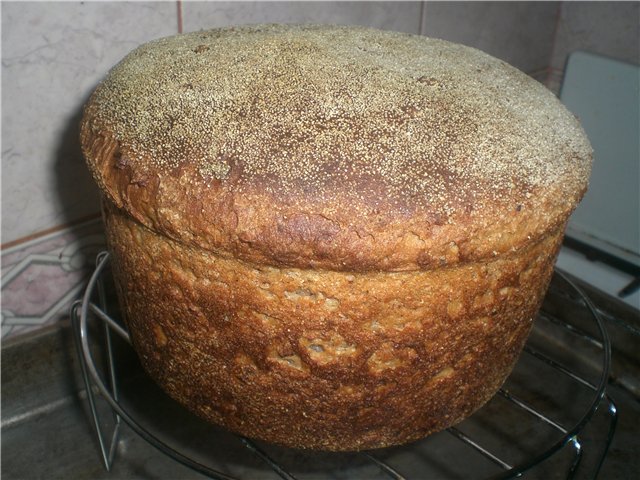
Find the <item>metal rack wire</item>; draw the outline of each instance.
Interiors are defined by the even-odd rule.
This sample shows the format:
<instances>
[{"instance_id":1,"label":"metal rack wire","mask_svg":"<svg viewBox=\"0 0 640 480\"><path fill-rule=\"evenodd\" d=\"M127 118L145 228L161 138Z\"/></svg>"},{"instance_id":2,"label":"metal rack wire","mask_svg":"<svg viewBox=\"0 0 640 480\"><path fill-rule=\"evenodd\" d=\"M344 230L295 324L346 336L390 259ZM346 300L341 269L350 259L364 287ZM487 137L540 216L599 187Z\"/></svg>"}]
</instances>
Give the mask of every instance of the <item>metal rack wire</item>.
<instances>
[{"instance_id":1,"label":"metal rack wire","mask_svg":"<svg viewBox=\"0 0 640 480\"><path fill-rule=\"evenodd\" d=\"M569 464L566 470L566 478L573 478L585 456L580 436L598 409L605 411L609 423L591 473L596 478L614 434L617 416L615 404L605 391L608 378L611 352L609 338L595 307L574 283L558 271L555 276L566 284L564 295L579 308L595 328L590 329L595 335L543 308L535 324L543 323L577 339L592 348L599 366L595 379L572 368L530 340L526 345L520 361L536 362L536 368L548 368L569 383L567 388L581 391L580 409L567 420L554 419L557 415L511 389L508 380L495 398L507 402L500 409L511 409L532 423L529 432L546 428L552 432L527 450L526 455L512 459L481 437L463 429L466 423L450 428L438 435L452 438L471 451L475 452L496 467L490 478L514 478L543 463L561 451L569 451ZM89 282L82 299L77 301L72 308L73 329L93 423L105 468L109 471L113 464L123 421L142 438L161 452L193 470L216 479L235 480L239 478L196 459L178 446L171 445L144 426L121 399L120 378L116 368L112 334L114 333L130 345L129 334L121 322L108 313L104 277L109 261L109 254L105 252L98 255L96 269ZM249 438L239 437L240 443L280 477L289 480L298 478L262 446ZM412 478L400 472L401 468L392 465L380 450L352 454L361 462L368 462L376 466L389 478L399 480ZM95 342L90 324L104 329L104 343L99 348L106 359L104 371L100 372L94 354ZM97 406L98 398L105 399L114 415L114 429L108 436ZM506 438L511 434L508 425L502 425L494 414L492 419ZM406 450L418 448L413 444L402 448ZM478 417L487 407L470 418ZM300 451L295 455L307 455ZM502 410L499 417L506 416Z\"/></svg>"}]
</instances>

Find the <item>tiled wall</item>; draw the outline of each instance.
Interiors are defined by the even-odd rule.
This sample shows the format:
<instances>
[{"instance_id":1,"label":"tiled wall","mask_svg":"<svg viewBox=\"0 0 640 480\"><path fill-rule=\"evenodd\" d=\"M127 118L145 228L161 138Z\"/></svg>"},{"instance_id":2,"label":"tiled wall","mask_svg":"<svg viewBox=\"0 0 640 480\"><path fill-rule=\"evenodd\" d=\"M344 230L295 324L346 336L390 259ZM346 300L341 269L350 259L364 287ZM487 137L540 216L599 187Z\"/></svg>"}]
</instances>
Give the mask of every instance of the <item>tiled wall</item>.
<instances>
[{"instance_id":1,"label":"tiled wall","mask_svg":"<svg viewBox=\"0 0 640 480\"><path fill-rule=\"evenodd\" d=\"M558 94L562 80L565 64L570 53L579 50L595 53L634 64L640 64L640 2L562 2L559 12L552 53L549 64L549 74L546 86Z\"/></svg>"},{"instance_id":2,"label":"tiled wall","mask_svg":"<svg viewBox=\"0 0 640 480\"><path fill-rule=\"evenodd\" d=\"M474 46L505 60L544 82L553 56L554 61L562 55L554 40L559 12L568 27L576 16L580 27L590 29L599 23L603 7L593 9L554 2L168 2L2 2L2 338L49 323L64 314L68 300L80 290L92 263L91 257L101 242L97 192L84 167L78 144L78 124L83 104L92 90L112 65L140 43L162 36L231 24L270 22L304 22L358 24L443 38ZM569 28L561 31L564 48L574 48L572 41L580 35ZM64 226L88 216L95 219L70 230ZM614 32L600 29L599 34Z\"/></svg>"},{"instance_id":3,"label":"tiled wall","mask_svg":"<svg viewBox=\"0 0 640 480\"><path fill-rule=\"evenodd\" d=\"M52 227L73 221L98 211L97 193L83 165L77 138L82 105L92 90L112 65L139 44L161 36L231 24L269 22L305 22L359 24L414 33L423 33L476 46L509 62L528 72L544 71L551 53L551 42L557 8L557 3L523 3L485 2L459 3L384 2L47 2L38 3L2 2L2 167L3 171L2 240L4 244Z\"/></svg>"}]
</instances>

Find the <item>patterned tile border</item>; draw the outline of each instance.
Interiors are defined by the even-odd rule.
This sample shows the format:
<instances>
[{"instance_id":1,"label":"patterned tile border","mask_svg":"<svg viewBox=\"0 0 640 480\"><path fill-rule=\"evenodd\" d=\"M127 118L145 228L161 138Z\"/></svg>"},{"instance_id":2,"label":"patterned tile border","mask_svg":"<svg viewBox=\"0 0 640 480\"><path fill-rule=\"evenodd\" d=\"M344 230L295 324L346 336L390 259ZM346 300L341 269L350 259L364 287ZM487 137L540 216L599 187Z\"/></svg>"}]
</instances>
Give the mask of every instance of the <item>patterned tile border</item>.
<instances>
[{"instance_id":1,"label":"patterned tile border","mask_svg":"<svg viewBox=\"0 0 640 480\"><path fill-rule=\"evenodd\" d=\"M0 279L2 300L1 317L2 340L36 330L68 317L70 304L80 296L94 267L95 258L98 252L105 249L105 240L101 218L97 218L2 250Z\"/></svg>"}]
</instances>

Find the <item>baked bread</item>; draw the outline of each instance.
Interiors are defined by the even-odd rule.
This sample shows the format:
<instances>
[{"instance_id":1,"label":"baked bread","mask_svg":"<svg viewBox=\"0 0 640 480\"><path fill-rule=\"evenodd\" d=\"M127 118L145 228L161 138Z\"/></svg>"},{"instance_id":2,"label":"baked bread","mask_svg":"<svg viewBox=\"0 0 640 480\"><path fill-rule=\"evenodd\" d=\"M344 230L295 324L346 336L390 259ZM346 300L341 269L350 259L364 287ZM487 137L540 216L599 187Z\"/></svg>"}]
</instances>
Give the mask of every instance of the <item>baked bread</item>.
<instances>
[{"instance_id":1,"label":"baked bread","mask_svg":"<svg viewBox=\"0 0 640 480\"><path fill-rule=\"evenodd\" d=\"M87 103L80 133L86 161L103 193L104 216L118 294L134 344L144 367L169 395L206 419L240 434L292 447L331 450L370 449L409 442L456 423L483 405L503 383L518 357L545 292L568 217L586 190L592 151L578 121L542 85L510 66L475 49L424 37L354 27L259 25L211 30L157 40L137 48L110 72Z\"/></svg>"}]
</instances>

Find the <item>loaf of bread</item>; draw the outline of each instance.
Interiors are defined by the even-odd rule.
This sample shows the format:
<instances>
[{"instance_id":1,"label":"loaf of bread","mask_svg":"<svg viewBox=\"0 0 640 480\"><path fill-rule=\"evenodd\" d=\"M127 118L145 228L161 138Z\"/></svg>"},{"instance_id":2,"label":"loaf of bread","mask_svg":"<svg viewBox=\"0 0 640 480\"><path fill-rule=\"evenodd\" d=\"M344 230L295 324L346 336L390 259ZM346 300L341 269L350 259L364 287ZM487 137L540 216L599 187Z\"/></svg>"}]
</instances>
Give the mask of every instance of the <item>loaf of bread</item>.
<instances>
[{"instance_id":1,"label":"loaf of bread","mask_svg":"<svg viewBox=\"0 0 640 480\"><path fill-rule=\"evenodd\" d=\"M104 217L118 293L135 348L145 369L169 395L205 419L246 436L292 447L328 450L360 450L406 443L455 424L482 406L505 381L519 355L546 290L568 217L586 190L593 152L578 122L542 85L514 68L475 49L424 37L355 27L257 25L199 32L160 39L137 48L112 70L90 98L82 121L81 140L87 163L103 193Z\"/></svg>"}]
</instances>

